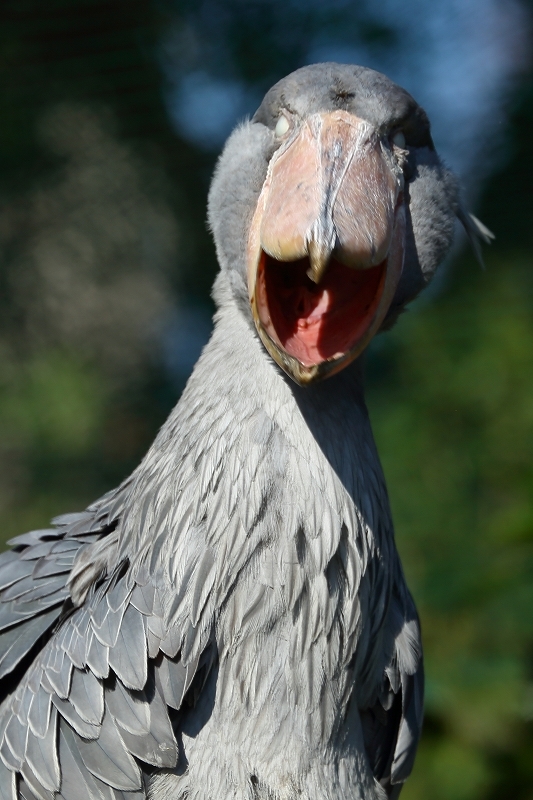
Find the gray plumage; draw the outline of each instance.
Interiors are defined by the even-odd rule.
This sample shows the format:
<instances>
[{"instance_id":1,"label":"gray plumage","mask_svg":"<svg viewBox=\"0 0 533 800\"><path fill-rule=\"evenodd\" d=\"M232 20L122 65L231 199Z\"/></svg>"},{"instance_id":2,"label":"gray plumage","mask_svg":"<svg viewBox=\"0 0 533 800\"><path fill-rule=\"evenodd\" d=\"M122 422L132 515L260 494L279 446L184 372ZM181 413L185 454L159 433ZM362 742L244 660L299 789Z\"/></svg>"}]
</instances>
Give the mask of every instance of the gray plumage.
<instances>
[{"instance_id":1,"label":"gray plumage","mask_svg":"<svg viewBox=\"0 0 533 800\"><path fill-rule=\"evenodd\" d=\"M273 132L281 103L302 116L336 107L357 113L383 135L403 124L409 149L408 208L405 266L385 324L427 283L450 245L458 202L456 181L435 155L426 115L406 93L383 76L361 68L327 64L298 71L270 90L253 120L234 131L217 166L209 200L209 219L222 269L215 285L215 329L181 398L139 467L121 486L81 513L55 519L54 528L17 537L0 562L0 675L5 699L0 709L0 800L96 800L274 798L395 798L411 770L421 725L423 682L419 624L396 551L387 494L364 403L360 359L331 379L304 389L288 380L264 349L255 332L247 295L245 256L250 221L276 144Z\"/></svg>"}]
</instances>

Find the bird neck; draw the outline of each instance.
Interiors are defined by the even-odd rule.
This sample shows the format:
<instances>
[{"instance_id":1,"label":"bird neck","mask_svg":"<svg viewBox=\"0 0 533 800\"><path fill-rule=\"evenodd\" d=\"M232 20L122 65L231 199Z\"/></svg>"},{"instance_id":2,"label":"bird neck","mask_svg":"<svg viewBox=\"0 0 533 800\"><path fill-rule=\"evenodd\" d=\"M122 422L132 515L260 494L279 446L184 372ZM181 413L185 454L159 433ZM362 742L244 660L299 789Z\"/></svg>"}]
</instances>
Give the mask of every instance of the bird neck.
<instances>
[{"instance_id":1,"label":"bird neck","mask_svg":"<svg viewBox=\"0 0 533 800\"><path fill-rule=\"evenodd\" d=\"M195 569L199 554L207 550L211 576L220 575L217 591L222 606L232 596L244 609L262 586L273 602L261 625L285 623L302 593L316 599L313 614L324 621L333 607L346 629L338 639L339 651L331 663L349 665L357 647L356 672L379 656L380 639L377 634L390 599L393 583L400 574L385 486L363 397L359 364L342 374L304 390L294 384L276 367L257 338L253 326L235 303L226 303L217 312L214 332L195 368L182 397L136 473L121 536L132 575L163 571L177 588L182 584L184 569ZM222 653L228 652L238 634L221 619L218 643ZM358 681L358 696L365 703L375 690L374 672ZM289 649L300 642L300 627L293 625L285 638ZM325 582L325 575L338 590L334 606ZM361 648L359 618L369 627Z\"/></svg>"},{"instance_id":2,"label":"bird neck","mask_svg":"<svg viewBox=\"0 0 533 800\"><path fill-rule=\"evenodd\" d=\"M190 524L201 526L212 518L213 508L225 508L212 525L223 525L237 513L245 528L266 515L292 514L294 525L286 523L281 528L289 538L295 534L302 519L309 531L322 515L335 520L336 542L345 523L356 538L364 537L366 546L377 552L395 547L387 493L364 401L360 364L355 363L338 375L305 389L296 385L275 365L256 335L253 323L233 298L219 305L213 332L176 407L132 478L124 540L140 548L139 559L148 543L143 523L150 518L155 526L163 508L172 507L177 518L186 512ZM273 528L268 522L266 537Z\"/></svg>"},{"instance_id":3,"label":"bird neck","mask_svg":"<svg viewBox=\"0 0 533 800\"><path fill-rule=\"evenodd\" d=\"M213 335L197 365L170 423L176 432L188 430L183 423L184 413L195 409L199 435L210 416L231 417L233 426L241 429L257 426L260 419L266 420L279 431L284 445L301 454L303 458L323 470L329 470L358 505L364 504L369 495L380 494L379 502L387 504L385 485L364 399L361 358L333 378L307 387L300 387L284 374L272 360L257 337L252 321L232 299L222 304L216 316Z\"/></svg>"}]
</instances>

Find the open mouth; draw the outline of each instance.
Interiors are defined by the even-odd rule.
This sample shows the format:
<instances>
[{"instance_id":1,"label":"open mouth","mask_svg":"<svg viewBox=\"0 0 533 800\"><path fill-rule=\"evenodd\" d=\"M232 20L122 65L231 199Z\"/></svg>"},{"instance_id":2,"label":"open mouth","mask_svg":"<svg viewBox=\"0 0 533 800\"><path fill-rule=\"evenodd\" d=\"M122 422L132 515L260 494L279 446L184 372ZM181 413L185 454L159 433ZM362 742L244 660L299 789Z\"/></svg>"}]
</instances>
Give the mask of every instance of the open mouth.
<instances>
[{"instance_id":1,"label":"open mouth","mask_svg":"<svg viewBox=\"0 0 533 800\"><path fill-rule=\"evenodd\" d=\"M318 285L307 276L311 265L307 257L291 262L278 261L262 251L258 267L256 289L257 312L262 325L269 337L289 355L306 367L316 366L326 361L341 359L350 352L372 324L384 290L387 260L368 269L352 269L331 257L326 272Z\"/></svg>"}]
</instances>

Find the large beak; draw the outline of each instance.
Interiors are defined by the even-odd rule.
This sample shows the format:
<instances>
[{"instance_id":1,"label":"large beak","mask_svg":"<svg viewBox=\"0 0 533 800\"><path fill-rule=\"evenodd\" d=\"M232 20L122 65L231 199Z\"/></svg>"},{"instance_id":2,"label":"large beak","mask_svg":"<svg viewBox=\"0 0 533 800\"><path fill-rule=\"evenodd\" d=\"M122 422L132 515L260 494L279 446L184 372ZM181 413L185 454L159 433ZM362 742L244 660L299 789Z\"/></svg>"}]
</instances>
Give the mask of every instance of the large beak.
<instances>
[{"instance_id":1,"label":"large beak","mask_svg":"<svg viewBox=\"0 0 533 800\"><path fill-rule=\"evenodd\" d=\"M368 123L344 111L312 115L274 154L254 213L249 236L247 259L249 296L256 328L263 343L276 362L298 383L303 385L335 373L353 361L362 351L380 327L392 301L403 267L405 228L402 172L391 152Z\"/></svg>"}]
</instances>

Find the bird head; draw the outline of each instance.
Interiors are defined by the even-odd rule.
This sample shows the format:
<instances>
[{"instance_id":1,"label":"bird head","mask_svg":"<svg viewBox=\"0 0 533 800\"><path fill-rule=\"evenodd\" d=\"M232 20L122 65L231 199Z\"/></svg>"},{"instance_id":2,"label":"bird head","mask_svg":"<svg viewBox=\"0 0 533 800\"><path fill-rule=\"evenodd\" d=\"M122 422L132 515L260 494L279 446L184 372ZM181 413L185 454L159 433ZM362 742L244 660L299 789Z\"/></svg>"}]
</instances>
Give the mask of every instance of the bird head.
<instances>
[{"instance_id":1,"label":"bird head","mask_svg":"<svg viewBox=\"0 0 533 800\"><path fill-rule=\"evenodd\" d=\"M455 216L459 213L458 188L454 175L444 167L436 153L426 113L405 90L374 70L349 65L319 64L302 68L280 81L268 92L251 121L240 126L230 138L219 161L210 191L209 219L222 269L243 312L252 320L261 341L274 361L297 383L304 386L338 372L355 360L381 328L390 326L407 303L428 283L452 243Z\"/></svg>"}]
</instances>

